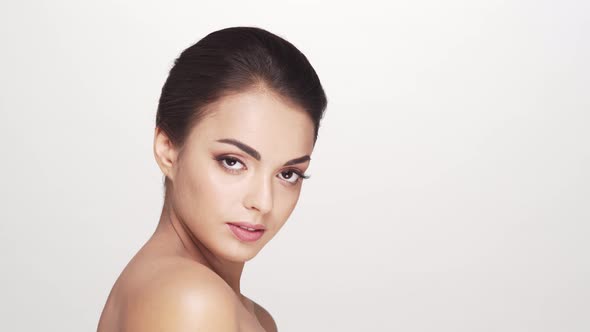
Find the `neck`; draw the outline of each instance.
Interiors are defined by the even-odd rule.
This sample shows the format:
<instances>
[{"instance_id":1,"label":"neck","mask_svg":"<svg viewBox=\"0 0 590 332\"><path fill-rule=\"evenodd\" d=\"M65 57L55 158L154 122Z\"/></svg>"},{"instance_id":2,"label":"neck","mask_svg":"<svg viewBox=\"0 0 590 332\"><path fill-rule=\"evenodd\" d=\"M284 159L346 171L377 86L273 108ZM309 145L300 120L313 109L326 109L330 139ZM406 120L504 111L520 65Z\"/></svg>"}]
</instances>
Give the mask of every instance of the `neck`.
<instances>
[{"instance_id":1,"label":"neck","mask_svg":"<svg viewBox=\"0 0 590 332\"><path fill-rule=\"evenodd\" d=\"M154 235L164 236L166 240L175 243L180 255L195 261L197 263L204 265L216 273L220 277L233 289L236 294L241 295L240 288L240 280L244 265L244 262L237 262L229 261L217 256L207 249L196 237L187 226L184 221L179 218L169 204L165 202L157 229Z\"/></svg>"}]
</instances>

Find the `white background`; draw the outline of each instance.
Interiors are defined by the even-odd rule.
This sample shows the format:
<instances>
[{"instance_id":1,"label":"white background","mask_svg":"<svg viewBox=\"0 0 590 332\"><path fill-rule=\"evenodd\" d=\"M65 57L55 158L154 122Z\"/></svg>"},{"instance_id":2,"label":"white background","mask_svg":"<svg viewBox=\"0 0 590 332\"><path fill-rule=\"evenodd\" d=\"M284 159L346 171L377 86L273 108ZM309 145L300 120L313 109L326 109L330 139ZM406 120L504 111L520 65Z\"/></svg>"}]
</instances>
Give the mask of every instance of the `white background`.
<instances>
[{"instance_id":1,"label":"white background","mask_svg":"<svg viewBox=\"0 0 590 332\"><path fill-rule=\"evenodd\" d=\"M153 128L160 89L174 60L181 51L215 29L239 25L259 26L287 38L305 53L318 72L330 101L299 205L281 232L244 268L243 293L268 308L282 331L590 331L590 78L590 4L585 1L451 1L357 2L283 1L226 3L221 1L5 1L0 8L0 173L2 177L0 189L0 331L93 331L115 278L156 227L162 203L162 179L152 155Z\"/></svg>"}]
</instances>

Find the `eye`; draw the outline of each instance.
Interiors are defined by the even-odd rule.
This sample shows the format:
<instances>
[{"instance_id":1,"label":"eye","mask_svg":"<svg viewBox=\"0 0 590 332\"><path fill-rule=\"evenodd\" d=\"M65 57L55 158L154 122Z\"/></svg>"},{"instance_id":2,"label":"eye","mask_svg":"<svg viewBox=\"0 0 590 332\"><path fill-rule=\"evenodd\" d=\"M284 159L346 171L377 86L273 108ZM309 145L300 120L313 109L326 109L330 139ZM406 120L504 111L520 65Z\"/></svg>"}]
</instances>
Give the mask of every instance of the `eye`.
<instances>
[{"instance_id":1,"label":"eye","mask_svg":"<svg viewBox=\"0 0 590 332\"><path fill-rule=\"evenodd\" d=\"M217 159L217 160L220 164L223 167L227 170L232 173L236 173L240 172L243 168L244 164L242 162L235 158L227 156L222 156L218 158Z\"/></svg>"},{"instance_id":2,"label":"eye","mask_svg":"<svg viewBox=\"0 0 590 332\"><path fill-rule=\"evenodd\" d=\"M300 172L296 170L291 169L289 170L285 170L278 174L284 179L284 180L293 185L294 185L301 180L309 178L309 176L305 176Z\"/></svg>"}]
</instances>

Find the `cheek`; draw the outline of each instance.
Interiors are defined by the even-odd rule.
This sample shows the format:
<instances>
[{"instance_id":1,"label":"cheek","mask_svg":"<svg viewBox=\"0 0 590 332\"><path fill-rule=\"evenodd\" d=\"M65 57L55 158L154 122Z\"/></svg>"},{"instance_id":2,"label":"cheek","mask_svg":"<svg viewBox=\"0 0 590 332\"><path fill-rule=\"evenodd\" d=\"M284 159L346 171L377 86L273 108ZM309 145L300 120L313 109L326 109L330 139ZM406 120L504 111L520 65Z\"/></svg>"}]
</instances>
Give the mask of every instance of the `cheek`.
<instances>
[{"instance_id":1,"label":"cheek","mask_svg":"<svg viewBox=\"0 0 590 332\"><path fill-rule=\"evenodd\" d=\"M297 204L300 192L300 188L288 188L283 185L279 183L276 189L274 212L274 217L281 225L285 223Z\"/></svg>"},{"instance_id":2,"label":"cheek","mask_svg":"<svg viewBox=\"0 0 590 332\"><path fill-rule=\"evenodd\" d=\"M195 173L191 182L193 187L192 194L199 202L204 212L217 215L222 213L228 217L232 217L228 214L235 210L236 206L240 201L240 193L244 191L236 180L237 178L233 177L222 170L213 162L205 164L201 171Z\"/></svg>"},{"instance_id":3,"label":"cheek","mask_svg":"<svg viewBox=\"0 0 590 332\"><path fill-rule=\"evenodd\" d=\"M237 182L235 177L220 169L219 165L211 164L208 168L206 173L202 177L202 181L204 184L201 194L205 195L213 206L219 206L225 208L227 208L239 202L239 196L242 191L240 187L240 183Z\"/></svg>"},{"instance_id":4,"label":"cheek","mask_svg":"<svg viewBox=\"0 0 590 332\"><path fill-rule=\"evenodd\" d=\"M191 166L185 165L180 175L176 180L177 193L176 198L180 205L178 209L185 221L192 224L204 224L217 221L223 222L231 206L236 204L238 191L228 180L228 175L220 174L220 170L216 169L214 163L206 160L196 160L191 163Z\"/></svg>"}]
</instances>

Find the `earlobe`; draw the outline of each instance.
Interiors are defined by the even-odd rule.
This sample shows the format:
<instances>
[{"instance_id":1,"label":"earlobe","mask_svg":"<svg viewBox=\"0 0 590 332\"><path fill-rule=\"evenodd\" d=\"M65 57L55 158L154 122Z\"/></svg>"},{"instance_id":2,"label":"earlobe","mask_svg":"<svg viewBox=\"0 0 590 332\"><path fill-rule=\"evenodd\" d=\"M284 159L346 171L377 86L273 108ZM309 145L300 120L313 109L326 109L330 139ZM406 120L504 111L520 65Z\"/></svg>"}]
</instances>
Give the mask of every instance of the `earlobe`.
<instances>
[{"instance_id":1,"label":"earlobe","mask_svg":"<svg viewBox=\"0 0 590 332\"><path fill-rule=\"evenodd\" d=\"M157 126L154 133L154 143L153 148L154 156L159 167L165 176L172 180L174 176L174 171L177 158L177 150L173 143L162 129Z\"/></svg>"}]
</instances>

